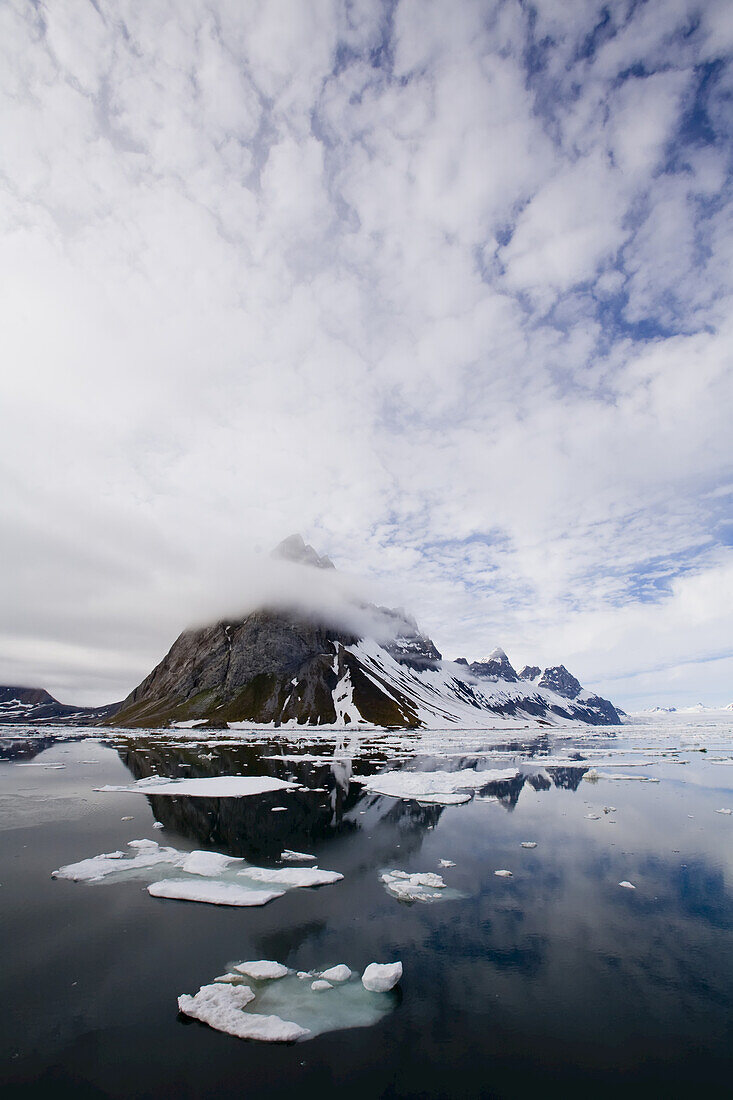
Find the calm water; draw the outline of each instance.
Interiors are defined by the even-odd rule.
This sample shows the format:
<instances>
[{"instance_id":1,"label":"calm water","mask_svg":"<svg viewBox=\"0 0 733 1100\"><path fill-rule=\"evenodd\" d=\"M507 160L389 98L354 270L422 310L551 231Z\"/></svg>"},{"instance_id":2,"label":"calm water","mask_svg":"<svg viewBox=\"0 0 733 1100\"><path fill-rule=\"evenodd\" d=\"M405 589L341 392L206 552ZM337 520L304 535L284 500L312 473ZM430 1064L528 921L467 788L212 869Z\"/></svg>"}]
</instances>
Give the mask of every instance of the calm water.
<instances>
[{"instance_id":1,"label":"calm water","mask_svg":"<svg viewBox=\"0 0 733 1100\"><path fill-rule=\"evenodd\" d=\"M733 1061L733 817L714 812L733 805L732 722L689 719L625 728L618 733L536 739L527 731L375 738L356 743L258 738L215 747L187 742L190 731L162 740L114 735L108 744L45 733L41 742L6 728L0 742L0 874L3 1026L1 1035L3 1096L176 1097L335 1095L358 1097L525 1096L540 1090L575 1095L679 1096L709 1088L729 1094ZM326 1034L296 1045L272 1046L241 1041L178 1017L176 998L211 981L232 959L275 959L297 969L320 969L341 961L360 971L372 960L402 959L404 970L395 1010L374 1026ZM150 898L141 880L91 885L50 879L51 870L141 838L185 849L210 848L274 866L283 847L317 854L319 867L342 871L344 881L315 890L294 890L261 909L233 909ZM498 798L445 807L367 794L353 778L390 768L442 769L508 767L520 763L521 777L479 793ZM266 774L299 780L309 790L218 800L93 793L103 783L124 783L151 773L166 775ZM406 905L389 896L377 877L383 868L438 872L440 858L457 865L440 873L464 896L450 902ZM660 782L582 779L597 762L601 774L641 774ZM308 763L271 758L294 752L322 757ZM512 869L513 878L495 877L499 868Z\"/></svg>"}]
</instances>

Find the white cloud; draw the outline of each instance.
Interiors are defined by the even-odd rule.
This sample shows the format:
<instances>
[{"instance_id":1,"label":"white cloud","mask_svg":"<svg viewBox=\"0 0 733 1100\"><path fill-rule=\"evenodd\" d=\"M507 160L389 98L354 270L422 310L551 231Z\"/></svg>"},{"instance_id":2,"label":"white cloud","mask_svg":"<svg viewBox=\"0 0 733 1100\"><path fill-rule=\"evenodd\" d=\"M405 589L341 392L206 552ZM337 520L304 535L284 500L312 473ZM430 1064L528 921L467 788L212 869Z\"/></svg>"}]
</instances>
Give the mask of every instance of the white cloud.
<instances>
[{"instance_id":1,"label":"white cloud","mask_svg":"<svg viewBox=\"0 0 733 1100\"><path fill-rule=\"evenodd\" d=\"M0 13L2 328L4 340L2 471L3 613L0 679L36 682L80 702L120 697L140 679L190 618L247 602L249 553L299 529L348 571L371 576L387 597L408 604L449 655L478 655L499 640L516 660L573 661L579 674L630 692L670 684L664 669L684 668L711 692L722 691L723 664L697 665L686 657L714 658L726 627L725 566L724 497L711 494L731 481L730 220L725 143L686 130L700 66L725 45L726 9L710 4L697 30L682 36L693 9L685 3L611 4L608 24L590 42L605 6L542 0L533 26L521 6L460 1L446 21L443 4L399 2L392 21L381 3L292 2L88 5L62 0L34 10L6 5ZM725 68L707 88L708 125L725 134ZM708 579L706 615L698 622L690 586Z\"/></svg>"}]
</instances>

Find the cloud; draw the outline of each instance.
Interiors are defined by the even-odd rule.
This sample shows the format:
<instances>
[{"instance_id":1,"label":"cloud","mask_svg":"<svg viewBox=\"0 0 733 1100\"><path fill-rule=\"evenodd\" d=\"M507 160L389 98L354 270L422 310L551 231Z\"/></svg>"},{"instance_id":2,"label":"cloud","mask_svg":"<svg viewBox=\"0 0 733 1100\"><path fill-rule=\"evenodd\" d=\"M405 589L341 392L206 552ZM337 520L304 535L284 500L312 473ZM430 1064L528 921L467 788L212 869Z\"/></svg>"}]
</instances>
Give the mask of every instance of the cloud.
<instances>
[{"instance_id":1,"label":"cloud","mask_svg":"<svg viewBox=\"0 0 733 1100\"><path fill-rule=\"evenodd\" d=\"M62 1L34 7L6 5L0 13L2 324L4 342L1 524L3 551L0 679L39 683L75 702L100 702L126 694L160 657L181 628L205 612L244 607L258 573L251 555L297 529L349 574L367 576L379 601L406 604L448 655L478 656L501 641L515 660L563 661L619 698L696 689L727 703L729 688L721 641L732 614L725 570L730 550L730 497L716 492L733 481L731 438L730 14L726 4L657 0L638 5L542 0L531 6L458 0L446 21L443 3L208 2L144 5ZM689 591L707 582L707 617L698 622Z\"/></svg>"}]
</instances>

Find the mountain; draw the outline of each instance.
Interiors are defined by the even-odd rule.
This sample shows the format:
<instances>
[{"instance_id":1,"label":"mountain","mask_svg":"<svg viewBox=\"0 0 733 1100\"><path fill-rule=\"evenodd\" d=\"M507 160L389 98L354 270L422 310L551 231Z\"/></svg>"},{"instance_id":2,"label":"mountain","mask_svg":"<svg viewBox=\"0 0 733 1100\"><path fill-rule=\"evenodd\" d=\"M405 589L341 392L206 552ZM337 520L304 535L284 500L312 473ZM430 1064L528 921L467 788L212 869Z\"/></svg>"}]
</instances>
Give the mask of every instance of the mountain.
<instances>
[{"instance_id":1,"label":"mountain","mask_svg":"<svg viewBox=\"0 0 733 1100\"><path fill-rule=\"evenodd\" d=\"M619 716L610 702L582 689L580 683L563 667L525 670L539 675L522 681L502 649L495 649L483 662L447 661L406 611L354 602L354 609L369 612L377 639L362 636L327 621L313 621L300 614L261 609L241 617L183 632L163 659L105 723L147 729L176 723L205 724L210 728L225 728L228 723L305 723L317 725L365 723L404 728L450 725L481 727L501 717L545 722L576 721L597 725L619 724ZM317 569L334 569L332 561L319 555L298 536L291 536L273 552L278 557Z\"/></svg>"},{"instance_id":2,"label":"mountain","mask_svg":"<svg viewBox=\"0 0 733 1100\"><path fill-rule=\"evenodd\" d=\"M61 703L43 689L14 686L0 686L0 724L18 724L39 723L81 725L93 725L113 715L121 706L120 702L100 707L78 707Z\"/></svg>"}]
</instances>

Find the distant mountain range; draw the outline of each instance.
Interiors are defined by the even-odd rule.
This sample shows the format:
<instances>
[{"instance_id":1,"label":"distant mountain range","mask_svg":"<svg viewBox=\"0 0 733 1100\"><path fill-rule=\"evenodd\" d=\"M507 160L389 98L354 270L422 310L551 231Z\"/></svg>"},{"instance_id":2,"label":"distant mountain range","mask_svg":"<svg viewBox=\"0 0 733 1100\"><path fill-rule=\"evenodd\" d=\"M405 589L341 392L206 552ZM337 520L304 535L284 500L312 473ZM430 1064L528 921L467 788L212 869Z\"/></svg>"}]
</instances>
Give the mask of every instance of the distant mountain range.
<instances>
[{"instance_id":1,"label":"distant mountain range","mask_svg":"<svg viewBox=\"0 0 733 1100\"><path fill-rule=\"evenodd\" d=\"M612 703L587 690L561 665L552 667L526 666L517 673L500 647L482 661L446 660L407 612L360 603L353 606L368 613L379 641L300 614L261 609L245 616L182 632L165 657L122 703L96 709L64 707L43 691L35 703L28 689L1 689L15 694L7 712L0 707L0 721L52 721L51 710L35 711L34 707L56 708L57 720L86 724L94 722L123 727L158 728L181 724L223 729L232 723L338 725L366 724L402 728L453 726L479 728L504 717L538 724L580 722L595 725L619 725L620 715ZM333 563L294 534L273 552L280 558L319 570L334 570Z\"/></svg>"},{"instance_id":2,"label":"distant mountain range","mask_svg":"<svg viewBox=\"0 0 733 1100\"><path fill-rule=\"evenodd\" d=\"M0 723L17 724L33 723L79 725L95 725L113 715L122 706L119 702L100 707L82 707L62 704L46 691L42 689L17 686L0 686Z\"/></svg>"}]
</instances>

